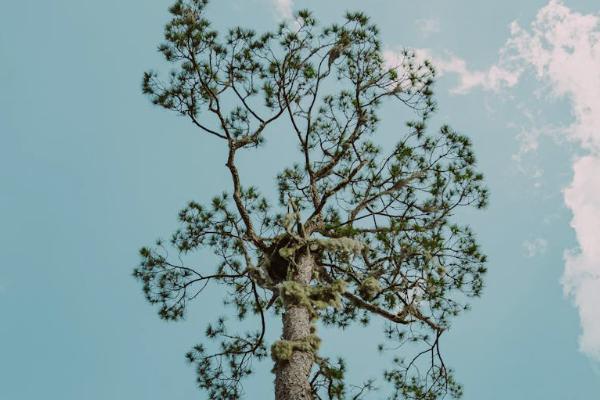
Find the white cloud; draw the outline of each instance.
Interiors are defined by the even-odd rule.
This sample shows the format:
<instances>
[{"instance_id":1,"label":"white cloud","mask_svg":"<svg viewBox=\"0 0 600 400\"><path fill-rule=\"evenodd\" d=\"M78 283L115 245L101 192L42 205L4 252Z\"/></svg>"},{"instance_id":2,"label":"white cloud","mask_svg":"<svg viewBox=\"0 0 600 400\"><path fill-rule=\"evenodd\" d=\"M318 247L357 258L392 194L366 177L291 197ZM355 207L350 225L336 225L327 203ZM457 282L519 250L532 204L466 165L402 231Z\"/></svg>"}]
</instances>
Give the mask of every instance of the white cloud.
<instances>
[{"instance_id":1,"label":"white cloud","mask_svg":"<svg viewBox=\"0 0 600 400\"><path fill-rule=\"evenodd\" d=\"M573 165L573 181L564 192L565 203L574 215L571 224L576 234L579 248L565 253L566 264L562 282L566 294L572 297L578 309L582 328L579 347L584 352L600 361L600 278L600 17L596 15L585 15L572 11L558 0L552 0L539 11L534 21L527 30L516 23L511 24L511 36L503 50L505 62L512 62L516 69L527 67L533 70L538 80L548 87L551 96L569 99L573 122L561 131L566 137L579 145L588 154L576 159Z\"/></svg>"},{"instance_id":2,"label":"white cloud","mask_svg":"<svg viewBox=\"0 0 600 400\"><path fill-rule=\"evenodd\" d=\"M509 61L518 68L525 66L531 67L539 80L548 85L551 96L568 98L572 106L572 112L575 122L564 131L571 139L577 141L585 148L597 154L600 152L600 18L596 15L585 15L574 12L558 1L552 0L549 4L540 10L529 31L515 23L511 24L511 36L503 51L505 62Z\"/></svg>"},{"instance_id":3,"label":"white cloud","mask_svg":"<svg viewBox=\"0 0 600 400\"><path fill-rule=\"evenodd\" d=\"M523 247L525 251L526 256L530 258L543 254L546 252L548 244L546 240L542 238L537 238L532 240L528 240L523 243Z\"/></svg>"},{"instance_id":4,"label":"white cloud","mask_svg":"<svg viewBox=\"0 0 600 400\"><path fill-rule=\"evenodd\" d=\"M424 37L428 37L433 34L440 32L440 23L439 19L435 18L428 18L424 19L419 19L414 22L417 28L421 33Z\"/></svg>"},{"instance_id":5,"label":"white cloud","mask_svg":"<svg viewBox=\"0 0 600 400\"><path fill-rule=\"evenodd\" d=\"M455 57L440 62L441 71L458 74L460 84L455 92L464 93L476 87L494 91L516 85L527 69L531 71L551 98L566 98L570 103L573 120L570 125L558 129L554 127L548 130L554 138L565 138L579 145L586 155L576 157L573 166L573 181L564 192L564 202L573 214L571 225L575 232L579 248L565 252L565 267L562 282L565 293L572 298L578 309L581 323L580 350L600 361L600 16L575 12L557 0L551 0L548 4L540 9L531 25L524 28L514 21L510 27L510 38L499 52L499 63L484 71L471 71L463 60ZM537 141L541 133L535 131L521 135L525 152L537 149Z\"/></svg>"},{"instance_id":6,"label":"white cloud","mask_svg":"<svg viewBox=\"0 0 600 400\"><path fill-rule=\"evenodd\" d=\"M293 0L273 0L273 1L277 14L282 18L290 20L293 19Z\"/></svg>"},{"instance_id":7,"label":"white cloud","mask_svg":"<svg viewBox=\"0 0 600 400\"><path fill-rule=\"evenodd\" d=\"M543 102L540 98L537 105L532 107L529 102L517 103L516 108L527 122L519 124L510 122L506 125L510 128L518 131L516 138L519 143L519 149L512 157L516 167L521 173L534 180L534 186L537 188L543 186L539 179L543 177L543 170L536 159L530 157L538 151L541 139L546 138L550 138L559 144L563 144L566 140L564 126L558 126L547 122L547 116L539 105Z\"/></svg>"},{"instance_id":8,"label":"white cloud","mask_svg":"<svg viewBox=\"0 0 600 400\"><path fill-rule=\"evenodd\" d=\"M576 233L579 246L579 250L566 252L565 256L566 264L563 280L563 286L566 293L572 296L578 309L582 327L582 333L580 339L580 349L600 361L600 157L588 156L578 159L574 165L574 179L570 186L565 190L564 194L566 205L573 211L573 218L571 224Z\"/></svg>"},{"instance_id":9,"label":"white cloud","mask_svg":"<svg viewBox=\"0 0 600 400\"><path fill-rule=\"evenodd\" d=\"M433 59L434 64L441 75L451 73L457 74L460 83L452 90L453 93L462 94L467 92L476 87L480 86L487 90L497 91L504 87L511 87L518 83L520 72L509 70L497 65L495 65L485 70L472 70L468 68L465 61L453 55L449 55L444 58Z\"/></svg>"},{"instance_id":10,"label":"white cloud","mask_svg":"<svg viewBox=\"0 0 600 400\"><path fill-rule=\"evenodd\" d=\"M584 155L575 156L573 164L573 181L563 193L565 203L573 215L571 225L575 232L579 247L565 252L565 267L562 282L565 294L572 298L578 310L581 323L580 350L600 361L600 15L577 13L566 6L559 0L552 0L539 10L533 22L525 28L514 21L510 26L510 36L506 43L499 51L499 62L483 70L474 70L461 58L449 53L440 56L423 49L418 51L421 57L427 57L436 65L440 75L453 74L458 77L458 85L451 91L457 94L464 94L476 88L496 92L516 86L524 76L533 76L541 87L535 91L541 103L544 95L553 99L566 99L570 105L572 123L559 127L543 123L532 129L519 131L518 138L521 142L521 150L515 157L517 163L524 154L538 149L538 140L542 135L561 142L568 141L577 144ZM525 250L531 255L546 247L545 242L535 241L525 244ZM544 120L544 115L535 115L527 105L519 108L525 117L535 122ZM386 57L388 64L397 55L388 50Z\"/></svg>"},{"instance_id":11,"label":"white cloud","mask_svg":"<svg viewBox=\"0 0 600 400\"><path fill-rule=\"evenodd\" d=\"M511 87L517 84L521 71L519 70L509 70L499 65L495 65L485 70L473 70L468 67L466 61L448 52L443 56L434 55L429 49L417 49L415 52L418 59L429 59L434 65L439 76L450 74L455 74L458 78L458 85L451 90L452 93L459 94L464 94L477 87L481 87L487 90L497 91L504 87ZM402 53L391 50L384 51L384 57L388 65L397 65Z\"/></svg>"}]
</instances>

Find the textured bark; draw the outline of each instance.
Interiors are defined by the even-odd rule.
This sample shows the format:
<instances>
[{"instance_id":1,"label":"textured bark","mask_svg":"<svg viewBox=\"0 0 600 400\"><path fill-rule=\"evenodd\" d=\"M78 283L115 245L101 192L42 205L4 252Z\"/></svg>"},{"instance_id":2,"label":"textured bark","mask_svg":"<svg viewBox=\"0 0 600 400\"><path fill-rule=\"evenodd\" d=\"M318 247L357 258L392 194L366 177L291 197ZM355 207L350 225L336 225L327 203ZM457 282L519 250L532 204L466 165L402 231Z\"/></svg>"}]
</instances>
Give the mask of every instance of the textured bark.
<instances>
[{"instance_id":1,"label":"textured bark","mask_svg":"<svg viewBox=\"0 0 600 400\"><path fill-rule=\"evenodd\" d=\"M308 352L298 351L294 351L290 360L276 362L275 369L276 374L275 383L275 388L276 400L313 400L309 381L310 372L314 361L314 355ZM283 329L282 340L301 340L307 338L311 333L311 324L309 311L306 308L292 305L286 305L283 317ZM299 260L296 274L294 280L303 284L309 284L311 279L314 263L314 259L309 255L305 255Z\"/></svg>"}]
</instances>

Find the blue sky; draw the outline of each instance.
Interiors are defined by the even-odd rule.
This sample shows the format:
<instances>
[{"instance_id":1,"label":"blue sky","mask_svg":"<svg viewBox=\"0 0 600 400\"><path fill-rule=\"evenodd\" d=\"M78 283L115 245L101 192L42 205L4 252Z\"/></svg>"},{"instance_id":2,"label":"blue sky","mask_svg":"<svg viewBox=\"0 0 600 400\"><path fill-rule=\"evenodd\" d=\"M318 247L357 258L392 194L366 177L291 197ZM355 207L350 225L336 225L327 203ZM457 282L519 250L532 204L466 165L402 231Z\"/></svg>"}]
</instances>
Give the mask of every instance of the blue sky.
<instances>
[{"instance_id":1,"label":"blue sky","mask_svg":"<svg viewBox=\"0 0 600 400\"><path fill-rule=\"evenodd\" d=\"M162 65L157 52L170 1L23 0L4 5L0 18L0 304L0 399L134 400L206 398L194 386L194 372L184 361L183 354L202 339L203 322L219 313L218 291L209 292L182 323L160 322L129 274L138 261L136 249L175 229L177 212L190 198L204 203L229 185L219 144L200 134L186 121L151 106L139 91L142 71ZM594 0L474 2L465 0L409 2L388 0L358 1L321 1L224 0L211 2L210 14L220 29L235 24L266 29L295 9L309 7L325 22L337 20L346 9L364 9L380 27L388 60L404 45L433 60L441 74L436 87L439 111L432 124L449 123L457 130L470 135L491 191L491 205L487 210L460 216L474 227L490 259L485 294L473 303L473 310L458 319L444 341L448 360L465 386L465 400L495 399L593 400L600 394L600 71L600 6ZM346 332L323 331L325 352L346 355L356 379L378 370L383 361L369 344L380 330L377 326ZM243 159L245 177L261 187L272 188L274 173L286 162L285 141L268 142L265 157ZM270 398L272 379L268 366L245 386L250 398ZM384 125L394 125L393 115L383 115Z\"/></svg>"}]
</instances>

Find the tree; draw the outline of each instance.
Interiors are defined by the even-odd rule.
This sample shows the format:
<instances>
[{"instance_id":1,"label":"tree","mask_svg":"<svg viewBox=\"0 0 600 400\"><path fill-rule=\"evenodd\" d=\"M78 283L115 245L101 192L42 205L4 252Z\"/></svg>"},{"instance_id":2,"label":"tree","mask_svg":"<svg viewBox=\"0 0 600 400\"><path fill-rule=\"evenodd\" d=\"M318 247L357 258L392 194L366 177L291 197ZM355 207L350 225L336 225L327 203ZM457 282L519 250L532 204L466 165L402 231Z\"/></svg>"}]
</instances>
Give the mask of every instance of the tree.
<instances>
[{"instance_id":1,"label":"tree","mask_svg":"<svg viewBox=\"0 0 600 400\"><path fill-rule=\"evenodd\" d=\"M280 24L275 31L260 34L237 26L221 38L205 17L207 0L177 0L170 9L172 20L165 26L165 42L158 49L175 68L166 82L153 72L144 74L143 91L153 103L190 119L199 131L223 143L227 150L226 166L231 176L231 192L218 195L206 206L191 201L179 214L181 226L168 243L140 249L141 263L133 273L141 282L147 301L160 306L158 315L168 321L182 318L188 304L210 283L221 283L226 304L231 306L237 319L256 322L256 331L242 332L230 328L225 316L206 328L206 342L195 347L185 357L196 366L198 384L212 399L239 399L243 395L242 380L252 373L253 361L272 356L276 399L359 399L375 386L372 379L362 385L349 387L344 380L345 364L320 355L317 324L345 329L357 323L368 324L372 316L385 321L384 343L378 347L400 354L383 374L392 391L389 399L436 399L449 393L458 398L462 390L443 360L439 337L448 330L452 318L468 307L469 297L481 295L485 260L470 229L453 222L453 215L460 206L484 207L488 196L482 177L475 169L475 158L468 138L444 126L433 134L426 133L426 123L436 107L432 96L434 69L428 61L421 61L407 49L399 65L387 65L383 58L377 29L362 12L347 13L342 23L319 28L315 17L308 10L298 12L294 24ZM270 203L256 188L243 183L235 158L240 152L260 150L276 120L280 134L292 134L298 140L298 162L283 169L277 177L278 200ZM400 141L392 149L383 149L371 141L377 132L380 106L385 102L401 112L409 110L413 119L398 127ZM221 261L211 272L184 263L197 249L211 248ZM264 333L282 317L282 338L268 345ZM170 259L168 245L176 249L177 257ZM288 132L281 133L279 125L286 122Z\"/></svg>"}]
</instances>

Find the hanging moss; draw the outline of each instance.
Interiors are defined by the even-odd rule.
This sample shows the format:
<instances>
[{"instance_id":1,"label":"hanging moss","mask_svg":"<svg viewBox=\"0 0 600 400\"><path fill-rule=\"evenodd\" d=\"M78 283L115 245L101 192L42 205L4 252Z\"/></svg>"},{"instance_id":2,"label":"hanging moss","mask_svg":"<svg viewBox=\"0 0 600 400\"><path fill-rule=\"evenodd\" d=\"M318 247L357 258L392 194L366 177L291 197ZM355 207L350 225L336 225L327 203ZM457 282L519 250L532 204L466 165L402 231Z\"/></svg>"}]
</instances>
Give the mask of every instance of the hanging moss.
<instances>
[{"instance_id":1,"label":"hanging moss","mask_svg":"<svg viewBox=\"0 0 600 400\"><path fill-rule=\"evenodd\" d=\"M282 247L278 249L278 254L285 259L292 260L298 251L306 246L312 251L325 250L344 253L347 254L359 254L364 248L364 244L358 240L348 237L342 237L340 238L301 239L297 238L295 239L300 240L294 244Z\"/></svg>"},{"instance_id":2,"label":"hanging moss","mask_svg":"<svg viewBox=\"0 0 600 400\"><path fill-rule=\"evenodd\" d=\"M318 287L312 289L310 297L316 309L324 309L330 306L338 309L341 305L341 295L345 292L346 288L346 282L342 280L335 280L331 285Z\"/></svg>"},{"instance_id":3,"label":"hanging moss","mask_svg":"<svg viewBox=\"0 0 600 400\"><path fill-rule=\"evenodd\" d=\"M294 351L306 352L315 355L319 349L321 340L318 336L312 334L300 340L277 340L271 347L271 356L274 361L286 361L290 360Z\"/></svg>"},{"instance_id":4,"label":"hanging moss","mask_svg":"<svg viewBox=\"0 0 600 400\"><path fill-rule=\"evenodd\" d=\"M280 284L279 292L282 299L286 304L291 304L305 307L311 312L313 308L310 297L311 293L311 290L309 286L293 281L285 281Z\"/></svg>"},{"instance_id":5,"label":"hanging moss","mask_svg":"<svg viewBox=\"0 0 600 400\"><path fill-rule=\"evenodd\" d=\"M363 243L355 239L348 237L343 237L339 238L318 239L313 242L324 250L337 251L349 254L358 254L362 251L364 247Z\"/></svg>"},{"instance_id":6,"label":"hanging moss","mask_svg":"<svg viewBox=\"0 0 600 400\"><path fill-rule=\"evenodd\" d=\"M294 348L294 344L292 341L282 340L277 340L271 347L271 356L274 361L286 361L290 359L293 353Z\"/></svg>"},{"instance_id":7,"label":"hanging moss","mask_svg":"<svg viewBox=\"0 0 600 400\"><path fill-rule=\"evenodd\" d=\"M248 267L248 275L256 282L263 287L270 288L274 287L274 283L268 273L268 269L270 264L269 260L265 258L261 262L257 267Z\"/></svg>"},{"instance_id":8,"label":"hanging moss","mask_svg":"<svg viewBox=\"0 0 600 400\"><path fill-rule=\"evenodd\" d=\"M285 281L280 284L280 295L283 301L287 304L291 304L304 307L309 311L311 318L315 318L319 310L329 307L339 308L341 305L341 297L346 288L346 282L341 280L337 280L329 285L323 286L312 287L293 281Z\"/></svg>"},{"instance_id":9,"label":"hanging moss","mask_svg":"<svg viewBox=\"0 0 600 400\"><path fill-rule=\"evenodd\" d=\"M359 288L359 293L362 298L367 301L371 300L378 294L381 289L379 282L376 278L370 276L363 280Z\"/></svg>"},{"instance_id":10,"label":"hanging moss","mask_svg":"<svg viewBox=\"0 0 600 400\"><path fill-rule=\"evenodd\" d=\"M288 231L290 231L295 223L299 220L299 214L295 212L291 212L284 215L282 222L283 227Z\"/></svg>"},{"instance_id":11,"label":"hanging moss","mask_svg":"<svg viewBox=\"0 0 600 400\"><path fill-rule=\"evenodd\" d=\"M278 254L285 259L289 260L293 260L297 251L303 247L303 245L301 244L297 244L292 246L287 247L283 247L278 250Z\"/></svg>"}]
</instances>

